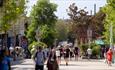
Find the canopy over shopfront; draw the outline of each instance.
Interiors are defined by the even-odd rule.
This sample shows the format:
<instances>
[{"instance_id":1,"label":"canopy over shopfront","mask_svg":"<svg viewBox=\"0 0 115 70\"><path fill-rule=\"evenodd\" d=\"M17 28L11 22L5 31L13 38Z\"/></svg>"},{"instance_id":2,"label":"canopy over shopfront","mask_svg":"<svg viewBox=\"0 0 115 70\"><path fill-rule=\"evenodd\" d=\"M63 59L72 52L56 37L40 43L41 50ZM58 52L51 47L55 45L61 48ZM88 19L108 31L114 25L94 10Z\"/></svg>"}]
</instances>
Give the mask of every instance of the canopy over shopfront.
<instances>
[{"instance_id":1,"label":"canopy over shopfront","mask_svg":"<svg viewBox=\"0 0 115 70\"><path fill-rule=\"evenodd\" d=\"M95 43L99 45L104 45L104 41L100 39L96 40L95 39Z\"/></svg>"}]
</instances>

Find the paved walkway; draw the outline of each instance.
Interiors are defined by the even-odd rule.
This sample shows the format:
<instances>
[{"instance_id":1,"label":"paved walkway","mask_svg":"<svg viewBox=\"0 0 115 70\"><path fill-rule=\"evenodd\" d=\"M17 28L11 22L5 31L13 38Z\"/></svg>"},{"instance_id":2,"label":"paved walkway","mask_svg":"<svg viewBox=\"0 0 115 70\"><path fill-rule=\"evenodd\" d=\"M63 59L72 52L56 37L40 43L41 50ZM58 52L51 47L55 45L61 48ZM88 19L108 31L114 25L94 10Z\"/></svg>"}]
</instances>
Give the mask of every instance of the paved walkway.
<instances>
[{"instance_id":1,"label":"paved walkway","mask_svg":"<svg viewBox=\"0 0 115 70\"><path fill-rule=\"evenodd\" d=\"M11 65L12 69L13 70L34 70L34 63L32 59L23 59L25 60L20 60L13 62L12 67Z\"/></svg>"},{"instance_id":2,"label":"paved walkway","mask_svg":"<svg viewBox=\"0 0 115 70\"><path fill-rule=\"evenodd\" d=\"M65 66L65 62L63 60L60 65L60 70L115 70L115 64L114 64L111 66L109 66L106 64L101 60L89 60L91 61L85 60L82 60L78 61L70 61L68 66ZM34 63L32 59L27 59L20 61L16 61L12 66L12 70L34 70ZM44 66L45 70L47 70L46 66Z\"/></svg>"}]
</instances>

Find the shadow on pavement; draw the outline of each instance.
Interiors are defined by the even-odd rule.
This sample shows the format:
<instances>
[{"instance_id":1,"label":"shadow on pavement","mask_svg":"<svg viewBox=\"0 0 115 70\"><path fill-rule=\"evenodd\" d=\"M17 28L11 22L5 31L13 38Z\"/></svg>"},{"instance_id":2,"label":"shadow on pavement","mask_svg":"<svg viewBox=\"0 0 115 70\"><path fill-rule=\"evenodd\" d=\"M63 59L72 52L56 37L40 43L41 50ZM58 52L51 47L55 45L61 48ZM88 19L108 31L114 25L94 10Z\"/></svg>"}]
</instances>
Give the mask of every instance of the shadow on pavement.
<instances>
[{"instance_id":1,"label":"shadow on pavement","mask_svg":"<svg viewBox=\"0 0 115 70\"><path fill-rule=\"evenodd\" d=\"M32 64L28 63L30 64L26 64L20 63L21 65L35 65L31 63Z\"/></svg>"},{"instance_id":2,"label":"shadow on pavement","mask_svg":"<svg viewBox=\"0 0 115 70\"><path fill-rule=\"evenodd\" d=\"M15 67L11 68L11 70L16 70L17 68L18 67Z\"/></svg>"},{"instance_id":3,"label":"shadow on pavement","mask_svg":"<svg viewBox=\"0 0 115 70\"><path fill-rule=\"evenodd\" d=\"M15 60L17 61L13 61L12 60L11 65L15 65L20 64L24 61L22 60Z\"/></svg>"},{"instance_id":4,"label":"shadow on pavement","mask_svg":"<svg viewBox=\"0 0 115 70\"><path fill-rule=\"evenodd\" d=\"M68 66L79 66L81 65L73 64L68 64ZM58 66L66 66L66 64L61 64Z\"/></svg>"},{"instance_id":5,"label":"shadow on pavement","mask_svg":"<svg viewBox=\"0 0 115 70\"><path fill-rule=\"evenodd\" d=\"M12 68L12 70L36 70L33 68Z\"/></svg>"}]
</instances>

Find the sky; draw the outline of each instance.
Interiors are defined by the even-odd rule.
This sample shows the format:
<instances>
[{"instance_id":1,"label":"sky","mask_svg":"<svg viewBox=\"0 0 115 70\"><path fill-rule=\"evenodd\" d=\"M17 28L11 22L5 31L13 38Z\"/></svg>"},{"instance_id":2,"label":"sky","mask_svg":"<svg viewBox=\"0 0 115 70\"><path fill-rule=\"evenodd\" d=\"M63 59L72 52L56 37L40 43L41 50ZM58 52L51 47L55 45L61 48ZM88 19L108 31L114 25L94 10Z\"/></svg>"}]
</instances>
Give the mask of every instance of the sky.
<instances>
[{"instance_id":1,"label":"sky","mask_svg":"<svg viewBox=\"0 0 115 70\"><path fill-rule=\"evenodd\" d=\"M82 8L87 7L85 10L89 12L90 15L90 13L91 9L93 14L94 12L94 4L96 4L96 12L98 12L100 7L102 7L106 4L106 0L51 0L49 1L58 5L57 10L55 13L57 17L58 16L59 19L68 19L69 17L67 14L66 8L67 10L68 8L70 5L70 4L75 3L76 5L76 7L77 5L79 9L84 9ZM27 12L28 10L27 16L29 16L33 5L36 4L37 0L29 0L29 2L27 4Z\"/></svg>"}]
</instances>

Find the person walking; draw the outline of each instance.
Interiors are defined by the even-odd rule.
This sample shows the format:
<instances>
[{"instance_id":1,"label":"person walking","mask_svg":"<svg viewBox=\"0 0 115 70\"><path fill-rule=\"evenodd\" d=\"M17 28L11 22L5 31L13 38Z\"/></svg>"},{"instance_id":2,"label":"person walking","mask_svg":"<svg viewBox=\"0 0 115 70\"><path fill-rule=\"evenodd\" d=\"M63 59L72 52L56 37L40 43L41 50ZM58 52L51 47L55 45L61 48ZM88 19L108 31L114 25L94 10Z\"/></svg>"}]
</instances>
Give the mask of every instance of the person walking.
<instances>
[{"instance_id":1,"label":"person walking","mask_svg":"<svg viewBox=\"0 0 115 70\"><path fill-rule=\"evenodd\" d=\"M73 56L74 58L73 50L74 49L70 48L70 60L72 60Z\"/></svg>"},{"instance_id":2,"label":"person walking","mask_svg":"<svg viewBox=\"0 0 115 70\"><path fill-rule=\"evenodd\" d=\"M112 55L113 53L111 48L109 48L109 50L107 52L107 62L110 67L112 63Z\"/></svg>"},{"instance_id":3,"label":"person walking","mask_svg":"<svg viewBox=\"0 0 115 70\"><path fill-rule=\"evenodd\" d=\"M92 49L90 47L87 49L88 59L90 59L92 54Z\"/></svg>"},{"instance_id":4,"label":"person walking","mask_svg":"<svg viewBox=\"0 0 115 70\"><path fill-rule=\"evenodd\" d=\"M35 62L35 70L44 70L44 64L46 57L45 59L45 55L43 51L42 52L42 47L40 45L37 49L37 53L36 51L34 58Z\"/></svg>"},{"instance_id":5,"label":"person walking","mask_svg":"<svg viewBox=\"0 0 115 70\"><path fill-rule=\"evenodd\" d=\"M48 70L59 70L59 68L57 60L56 53L54 47L52 46L50 51L49 54L48 61L47 62L47 66Z\"/></svg>"},{"instance_id":6,"label":"person walking","mask_svg":"<svg viewBox=\"0 0 115 70\"><path fill-rule=\"evenodd\" d=\"M0 57L0 70L11 70L11 65L10 64L11 60L9 56L9 51L5 49L3 50L1 50Z\"/></svg>"},{"instance_id":7,"label":"person walking","mask_svg":"<svg viewBox=\"0 0 115 70\"><path fill-rule=\"evenodd\" d=\"M66 64L67 67L68 65L70 54L70 50L68 45L67 44L65 51L64 56Z\"/></svg>"},{"instance_id":8,"label":"person walking","mask_svg":"<svg viewBox=\"0 0 115 70\"><path fill-rule=\"evenodd\" d=\"M58 49L56 49L56 53L58 64L60 64L61 60L60 54L60 50Z\"/></svg>"},{"instance_id":9,"label":"person walking","mask_svg":"<svg viewBox=\"0 0 115 70\"><path fill-rule=\"evenodd\" d=\"M10 56L13 58L14 62L16 58L15 57L15 50L12 44L11 45L9 49L10 53Z\"/></svg>"},{"instance_id":10,"label":"person walking","mask_svg":"<svg viewBox=\"0 0 115 70\"><path fill-rule=\"evenodd\" d=\"M78 59L79 50L78 47L76 47L74 48L75 60L79 60Z\"/></svg>"},{"instance_id":11,"label":"person walking","mask_svg":"<svg viewBox=\"0 0 115 70\"><path fill-rule=\"evenodd\" d=\"M63 57L64 51L63 47L61 47L59 48L60 52L60 59Z\"/></svg>"}]
</instances>

